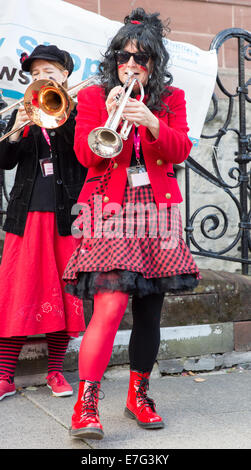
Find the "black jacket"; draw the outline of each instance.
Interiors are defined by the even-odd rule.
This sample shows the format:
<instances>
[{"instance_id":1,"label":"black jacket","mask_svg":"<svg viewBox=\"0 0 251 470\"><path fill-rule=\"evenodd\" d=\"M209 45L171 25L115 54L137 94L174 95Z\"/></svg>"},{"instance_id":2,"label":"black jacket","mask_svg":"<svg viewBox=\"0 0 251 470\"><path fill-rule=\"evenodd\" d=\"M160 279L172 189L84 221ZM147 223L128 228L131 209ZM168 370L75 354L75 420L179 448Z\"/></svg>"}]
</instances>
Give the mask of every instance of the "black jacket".
<instances>
[{"instance_id":1,"label":"black jacket","mask_svg":"<svg viewBox=\"0 0 251 470\"><path fill-rule=\"evenodd\" d=\"M10 143L7 138L0 143L0 168L6 170L13 169L17 165L15 180L14 185L10 193L10 198L7 210L7 216L3 228L6 231L19 235L23 235L25 227L30 200L39 162L39 155L38 146L41 130L38 126L34 125L29 128L28 135L16 143ZM72 205L76 203L79 194L85 179L87 171L78 161L73 149L76 110L74 110L64 125L55 129L47 130L50 137L54 172L54 183L56 207L56 217L58 230L60 235L66 236L71 234L71 225L75 217L71 215L71 211ZM15 121L16 111L14 111L8 125L6 132L11 129Z\"/></svg>"}]
</instances>

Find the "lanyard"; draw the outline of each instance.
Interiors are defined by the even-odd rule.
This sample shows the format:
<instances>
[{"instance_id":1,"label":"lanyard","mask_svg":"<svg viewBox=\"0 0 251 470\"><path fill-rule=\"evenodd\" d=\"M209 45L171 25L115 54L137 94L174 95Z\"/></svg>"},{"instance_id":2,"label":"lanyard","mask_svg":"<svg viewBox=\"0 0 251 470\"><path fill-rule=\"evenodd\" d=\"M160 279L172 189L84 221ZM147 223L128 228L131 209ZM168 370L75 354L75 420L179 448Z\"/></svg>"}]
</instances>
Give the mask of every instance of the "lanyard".
<instances>
[{"instance_id":1,"label":"lanyard","mask_svg":"<svg viewBox=\"0 0 251 470\"><path fill-rule=\"evenodd\" d=\"M45 128L41 128L42 132L49 147L50 151L50 156L51 154L51 145L50 138Z\"/></svg>"},{"instance_id":2,"label":"lanyard","mask_svg":"<svg viewBox=\"0 0 251 470\"><path fill-rule=\"evenodd\" d=\"M140 166L140 135L138 131L137 136L135 132L134 137L134 146L136 157L137 162L137 166Z\"/></svg>"}]
</instances>

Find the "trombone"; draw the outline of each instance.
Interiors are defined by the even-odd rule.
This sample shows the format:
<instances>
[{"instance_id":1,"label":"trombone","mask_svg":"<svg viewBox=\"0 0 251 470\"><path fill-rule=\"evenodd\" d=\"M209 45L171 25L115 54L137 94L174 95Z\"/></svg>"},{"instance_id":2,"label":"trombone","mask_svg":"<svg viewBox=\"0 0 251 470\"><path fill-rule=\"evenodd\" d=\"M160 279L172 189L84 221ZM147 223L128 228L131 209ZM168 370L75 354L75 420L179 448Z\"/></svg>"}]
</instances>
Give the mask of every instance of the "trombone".
<instances>
[{"instance_id":1,"label":"trombone","mask_svg":"<svg viewBox=\"0 0 251 470\"><path fill-rule=\"evenodd\" d=\"M0 138L0 142L4 140L16 132L20 131L31 122L39 126L48 129L56 128L64 124L69 117L71 111L75 104L73 98L77 96L78 92L82 89L97 83L97 76L95 75L66 90L64 87L53 80L47 80L43 79L33 82L27 89L23 98L1 110L1 114L4 112L8 112L17 105L23 104L29 119L18 128L12 129Z\"/></svg>"},{"instance_id":2,"label":"trombone","mask_svg":"<svg viewBox=\"0 0 251 470\"><path fill-rule=\"evenodd\" d=\"M111 113L103 127L97 127L90 132L88 136L88 144L92 151L99 156L105 158L112 158L118 155L122 151L123 145L122 139L127 140L133 124L129 125L127 120L124 120L120 133L116 132L122 118L123 111L128 101L136 82L138 82L140 89L140 93L141 93L139 101L144 100L144 89L142 84L135 76L122 99L117 99L118 103L117 107ZM123 90L127 87L130 80L133 76L133 72L129 72L127 80L123 86Z\"/></svg>"}]
</instances>

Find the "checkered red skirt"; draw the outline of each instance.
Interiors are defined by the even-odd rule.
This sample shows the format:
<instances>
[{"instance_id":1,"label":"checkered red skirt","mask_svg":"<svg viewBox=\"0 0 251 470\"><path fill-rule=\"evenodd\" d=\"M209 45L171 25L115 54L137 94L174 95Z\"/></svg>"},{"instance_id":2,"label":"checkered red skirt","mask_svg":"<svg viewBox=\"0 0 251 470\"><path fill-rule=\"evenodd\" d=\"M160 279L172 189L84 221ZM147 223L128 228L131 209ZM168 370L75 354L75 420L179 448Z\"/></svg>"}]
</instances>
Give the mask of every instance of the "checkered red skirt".
<instances>
[{"instance_id":1,"label":"checkered red skirt","mask_svg":"<svg viewBox=\"0 0 251 470\"><path fill-rule=\"evenodd\" d=\"M102 216L102 229L97 237L84 238L71 257L65 270L63 277L67 282L66 291L80 298L92 298L95 293L102 291L121 291L142 296L154 293L171 292L190 290L197 286L200 275L199 270L189 250L182 237L182 224L180 212L177 204L170 207L163 203L159 208L155 203L151 185L132 188L127 185L122 208L119 214Z\"/></svg>"}]
</instances>

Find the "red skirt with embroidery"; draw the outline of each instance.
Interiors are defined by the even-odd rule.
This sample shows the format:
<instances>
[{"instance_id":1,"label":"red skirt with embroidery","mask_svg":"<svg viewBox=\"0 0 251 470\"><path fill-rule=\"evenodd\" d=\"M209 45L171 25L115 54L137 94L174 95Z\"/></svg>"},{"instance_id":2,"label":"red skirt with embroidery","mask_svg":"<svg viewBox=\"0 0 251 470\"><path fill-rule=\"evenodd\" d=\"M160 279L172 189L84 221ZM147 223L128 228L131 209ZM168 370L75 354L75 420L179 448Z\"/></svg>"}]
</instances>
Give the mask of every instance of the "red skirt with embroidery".
<instances>
[{"instance_id":1,"label":"red skirt with embroidery","mask_svg":"<svg viewBox=\"0 0 251 470\"><path fill-rule=\"evenodd\" d=\"M177 205L168 208L164 203L160 210L155 203L152 190L150 185L132 188L127 184L122 209L118 215L107 215L102 217L102 227L98 229L99 236L88 238L83 238L69 261L63 276L67 282L66 291L80 298L92 298L98 291L114 291L118 290L142 296L154 293L174 292L192 289L197 286L200 275L199 270L189 250L182 237L182 224L180 212Z\"/></svg>"},{"instance_id":2,"label":"red skirt with embroidery","mask_svg":"<svg viewBox=\"0 0 251 470\"><path fill-rule=\"evenodd\" d=\"M0 266L0 337L20 336L33 335L64 330L71 336L78 336L79 332L85 329L82 303L78 298L74 298L64 291L65 284L62 277L67 261L79 242L71 236L60 236L57 229L55 216L54 212L29 212L23 236L18 236L11 233L6 233L2 260Z\"/></svg>"}]
</instances>

